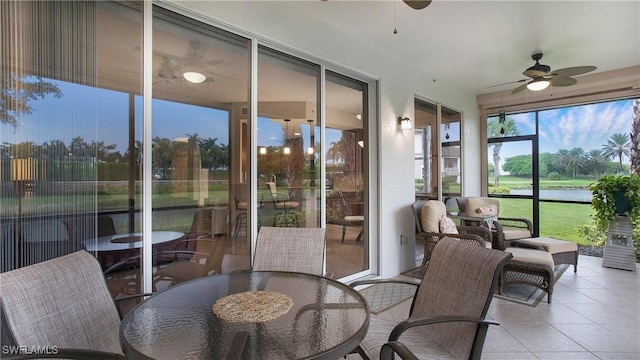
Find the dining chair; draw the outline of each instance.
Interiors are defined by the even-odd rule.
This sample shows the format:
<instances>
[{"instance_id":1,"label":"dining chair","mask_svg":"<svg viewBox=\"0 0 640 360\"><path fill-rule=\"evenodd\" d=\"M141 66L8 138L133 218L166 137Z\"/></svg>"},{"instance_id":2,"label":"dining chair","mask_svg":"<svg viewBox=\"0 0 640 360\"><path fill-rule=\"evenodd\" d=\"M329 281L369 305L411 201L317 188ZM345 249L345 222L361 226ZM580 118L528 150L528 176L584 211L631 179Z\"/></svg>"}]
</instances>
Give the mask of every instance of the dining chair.
<instances>
[{"instance_id":1,"label":"dining chair","mask_svg":"<svg viewBox=\"0 0 640 360\"><path fill-rule=\"evenodd\" d=\"M326 228L304 228L270 227L262 226L258 233L252 271L286 271L306 273L322 276L325 256Z\"/></svg>"},{"instance_id":2,"label":"dining chair","mask_svg":"<svg viewBox=\"0 0 640 360\"><path fill-rule=\"evenodd\" d=\"M531 221L525 218L509 217L504 217L500 216L500 203L499 199L486 197L458 197L456 200L460 211L468 214L473 213L479 213L484 211L485 208L495 212L497 219L492 222L491 230L494 238L494 247L503 250L511 246L511 243L516 240L530 238L533 236L533 226Z\"/></svg>"},{"instance_id":3,"label":"dining chair","mask_svg":"<svg viewBox=\"0 0 640 360\"><path fill-rule=\"evenodd\" d=\"M287 226L290 224L296 227L299 227L298 219L296 214L292 214L289 212L301 206L299 202L293 201L293 197L286 193L284 193L278 190L275 182L266 182L267 187L276 213L274 216L273 225L277 226L282 223L286 224ZM284 220L278 220L279 218Z\"/></svg>"},{"instance_id":4,"label":"dining chair","mask_svg":"<svg viewBox=\"0 0 640 360\"><path fill-rule=\"evenodd\" d=\"M112 217L108 215L98 215L97 218L97 236L100 237L105 236L117 234L114 221Z\"/></svg>"},{"instance_id":5,"label":"dining chair","mask_svg":"<svg viewBox=\"0 0 640 360\"><path fill-rule=\"evenodd\" d=\"M492 234L487 228L480 226L472 226L456 225L455 229L444 226L444 223L448 221L446 206L443 202L436 200L417 200L411 207L414 214L418 235L423 237L424 241L424 255L421 267L425 269L429 261L434 248L437 242L446 237L453 238L457 240L487 247L491 247L492 241Z\"/></svg>"},{"instance_id":6,"label":"dining chair","mask_svg":"<svg viewBox=\"0 0 640 360\"><path fill-rule=\"evenodd\" d=\"M435 244L429 265L426 270L420 283L395 279L378 279L357 281L349 284L354 287L362 285L389 282L398 282L417 286L407 319L399 322L378 317L371 318L368 333L356 351L365 359L392 359L395 352L405 359L480 359L484 342L489 325L498 325L496 321L485 318L490 304L499 281L499 276L506 262L513 256L509 253L468 244L452 239L444 238Z\"/></svg>"},{"instance_id":7,"label":"dining chair","mask_svg":"<svg viewBox=\"0 0 640 360\"><path fill-rule=\"evenodd\" d=\"M364 230L364 215L359 214L355 215L350 214L349 207L343 192L339 191L338 193L342 218L342 233L341 242L344 243L346 232L347 226L353 225L362 226L356 238L356 241L361 241L363 236Z\"/></svg>"},{"instance_id":8,"label":"dining chair","mask_svg":"<svg viewBox=\"0 0 640 360\"><path fill-rule=\"evenodd\" d=\"M30 349L47 349L51 352L57 352L56 357L67 359L125 359L119 339L120 318L118 310L108 291L99 262L87 251L79 251L67 255L0 274L0 309L2 313L2 334L7 346L24 346ZM7 356L3 355L3 359L41 358L43 356L35 353L30 356Z\"/></svg>"}]
</instances>

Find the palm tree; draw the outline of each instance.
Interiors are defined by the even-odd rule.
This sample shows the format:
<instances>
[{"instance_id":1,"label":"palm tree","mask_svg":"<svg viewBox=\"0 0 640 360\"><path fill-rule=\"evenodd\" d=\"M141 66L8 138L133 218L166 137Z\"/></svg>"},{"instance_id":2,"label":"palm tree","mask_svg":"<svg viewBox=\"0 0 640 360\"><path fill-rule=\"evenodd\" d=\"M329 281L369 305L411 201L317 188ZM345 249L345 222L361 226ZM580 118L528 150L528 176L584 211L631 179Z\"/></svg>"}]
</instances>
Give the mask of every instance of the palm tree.
<instances>
[{"instance_id":1,"label":"palm tree","mask_svg":"<svg viewBox=\"0 0 640 360\"><path fill-rule=\"evenodd\" d=\"M498 117L493 117L488 119L487 128L487 134L489 138L495 138L518 135L519 131L513 118L508 117L501 123L498 119ZM494 186L499 186L500 168L500 152L503 144L500 142L490 144L493 148L492 155L495 175L494 180Z\"/></svg>"},{"instance_id":2,"label":"palm tree","mask_svg":"<svg viewBox=\"0 0 640 360\"><path fill-rule=\"evenodd\" d=\"M640 99L634 99L633 102L632 127L631 138L631 148L630 155L631 169L631 173L640 176Z\"/></svg>"},{"instance_id":3,"label":"palm tree","mask_svg":"<svg viewBox=\"0 0 640 360\"><path fill-rule=\"evenodd\" d=\"M602 155L602 150L598 149L591 149L587 154L587 163L592 169L596 179L600 178L601 171L604 167L608 160Z\"/></svg>"},{"instance_id":4,"label":"palm tree","mask_svg":"<svg viewBox=\"0 0 640 360\"><path fill-rule=\"evenodd\" d=\"M607 144L603 145L603 155L606 157L611 159L617 157L619 161L619 167L618 172L622 172L622 156L630 156L630 143L629 136L625 133L615 133L607 140Z\"/></svg>"},{"instance_id":5,"label":"palm tree","mask_svg":"<svg viewBox=\"0 0 640 360\"><path fill-rule=\"evenodd\" d=\"M576 179L577 169L584 167L585 161L586 159L585 154L583 149L579 147L575 147L568 151L567 166L572 169L572 179Z\"/></svg>"},{"instance_id":6,"label":"palm tree","mask_svg":"<svg viewBox=\"0 0 640 360\"><path fill-rule=\"evenodd\" d=\"M567 167L568 169L569 150L565 149L560 149L556 154L555 160L554 163L558 168L562 169L563 173L566 173Z\"/></svg>"}]
</instances>

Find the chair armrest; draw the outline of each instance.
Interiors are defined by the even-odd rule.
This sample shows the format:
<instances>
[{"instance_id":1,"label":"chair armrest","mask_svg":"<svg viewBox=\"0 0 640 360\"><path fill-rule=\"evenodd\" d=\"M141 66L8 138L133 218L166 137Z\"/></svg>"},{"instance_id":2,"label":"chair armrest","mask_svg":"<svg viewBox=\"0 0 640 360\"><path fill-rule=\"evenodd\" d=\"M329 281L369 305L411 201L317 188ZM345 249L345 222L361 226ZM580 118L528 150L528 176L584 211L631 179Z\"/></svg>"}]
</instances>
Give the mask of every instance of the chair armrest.
<instances>
[{"instance_id":1,"label":"chair armrest","mask_svg":"<svg viewBox=\"0 0 640 360\"><path fill-rule=\"evenodd\" d=\"M419 286L422 282L418 279L406 279L408 280L400 279L367 279L363 280L358 280L347 284L353 288L357 286L366 285L370 285L384 283L395 283L411 285L415 286Z\"/></svg>"},{"instance_id":2,"label":"chair armrest","mask_svg":"<svg viewBox=\"0 0 640 360\"><path fill-rule=\"evenodd\" d=\"M448 322L471 322L476 323L481 326L495 325L499 325L499 322L489 319L476 317L453 315L443 315L439 316L436 316L425 318L408 319L397 324L389 336L389 341L397 341L403 332L413 327Z\"/></svg>"},{"instance_id":3,"label":"chair armrest","mask_svg":"<svg viewBox=\"0 0 640 360\"><path fill-rule=\"evenodd\" d=\"M502 217L498 217L497 221L504 227L515 228L526 229L533 233L533 227L532 223L529 219L523 218Z\"/></svg>"},{"instance_id":4,"label":"chair armrest","mask_svg":"<svg viewBox=\"0 0 640 360\"><path fill-rule=\"evenodd\" d=\"M156 293L138 293L140 294L135 294L123 296L115 299L113 299L115 305L119 316L121 320L123 318L122 309L121 311L120 303L124 301L136 298L145 297L154 295Z\"/></svg>"},{"instance_id":5,"label":"chair armrest","mask_svg":"<svg viewBox=\"0 0 640 360\"><path fill-rule=\"evenodd\" d=\"M7 360L39 359L47 358L62 359L91 360L126 360L125 356L120 354L86 349L57 349L51 348L48 354L44 353L16 354L7 355L3 354L2 359ZM21 348L17 346L15 347L18 351Z\"/></svg>"},{"instance_id":6,"label":"chair armrest","mask_svg":"<svg viewBox=\"0 0 640 360\"><path fill-rule=\"evenodd\" d=\"M458 226L459 233L466 234L471 234L476 235L482 238L484 242L493 243L493 237L491 231L485 226Z\"/></svg>"},{"instance_id":7,"label":"chair armrest","mask_svg":"<svg viewBox=\"0 0 640 360\"><path fill-rule=\"evenodd\" d=\"M386 343L382 345L380 356L380 360L394 360L394 354L399 355L402 359L407 360L419 360L403 343L396 341L391 341Z\"/></svg>"},{"instance_id":8,"label":"chair armrest","mask_svg":"<svg viewBox=\"0 0 640 360\"><path fill-rule=\"evenodd\" d=\"M514 247L525 248L546 251L544 245L530 242L527 241L527 239L518 239L511 242L511 246Z\"/></svg>"}]
</instances>

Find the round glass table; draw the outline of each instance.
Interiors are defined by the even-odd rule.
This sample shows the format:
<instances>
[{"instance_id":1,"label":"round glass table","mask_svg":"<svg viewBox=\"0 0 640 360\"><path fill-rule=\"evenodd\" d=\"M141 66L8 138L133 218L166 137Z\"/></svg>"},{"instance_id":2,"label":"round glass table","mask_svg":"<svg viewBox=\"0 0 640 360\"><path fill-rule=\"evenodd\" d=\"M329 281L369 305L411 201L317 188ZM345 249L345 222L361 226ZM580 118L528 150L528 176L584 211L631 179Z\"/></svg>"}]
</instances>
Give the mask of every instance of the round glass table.
<instances>
[{"instance_id":1,"label":"round glass table","mask_svg":"<svg viewBox=\"0 0 640 360\"><path fill-rule=\"evenodd\" d=\"M313 275L288 272L258 272L244 271L201 278L172 287L149 298L130 311L123 320L120 329L120 336L127 358L136 359L337 359L351 352L365 336L369 325L369 309L365 299L358 292L346 285L331 279ZM252 295L258 293L275 295L270 305L286 305L283 312L281 307L267 320L235 320L221 314L218 305L227 304L241 306L243 302L236 299L245 295ZM232 315L253 309L233 309ZM282 299L288 299L282 304L277 303Z\"/></svg>"}]
</instances>

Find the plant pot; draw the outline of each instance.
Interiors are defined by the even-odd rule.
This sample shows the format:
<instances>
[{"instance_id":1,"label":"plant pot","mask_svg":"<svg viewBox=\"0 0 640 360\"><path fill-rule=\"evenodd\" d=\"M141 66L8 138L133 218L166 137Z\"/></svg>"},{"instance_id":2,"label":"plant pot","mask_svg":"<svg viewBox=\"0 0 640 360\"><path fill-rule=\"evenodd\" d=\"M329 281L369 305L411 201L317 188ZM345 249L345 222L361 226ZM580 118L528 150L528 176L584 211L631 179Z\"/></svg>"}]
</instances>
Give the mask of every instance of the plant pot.
<instances>
[{"instance_id":1,"label":"plant pot","mask_svg":"<svg viewBox=\"0 0 640 360\"><path fill-rule=\"evenodd\" d=\"M631 200L627 197L626 197L624 192L622 191L616 191L615 193L614 191L615 214L618 215L623 215L630 210L630 204Z\"/></svg>"}]
</instances>

